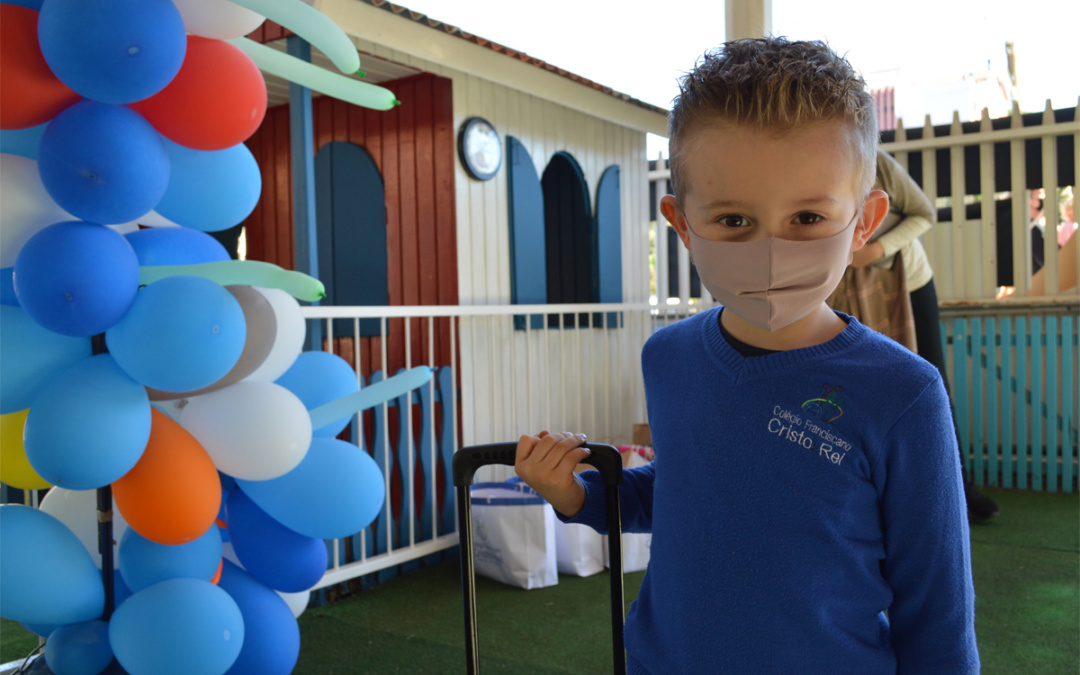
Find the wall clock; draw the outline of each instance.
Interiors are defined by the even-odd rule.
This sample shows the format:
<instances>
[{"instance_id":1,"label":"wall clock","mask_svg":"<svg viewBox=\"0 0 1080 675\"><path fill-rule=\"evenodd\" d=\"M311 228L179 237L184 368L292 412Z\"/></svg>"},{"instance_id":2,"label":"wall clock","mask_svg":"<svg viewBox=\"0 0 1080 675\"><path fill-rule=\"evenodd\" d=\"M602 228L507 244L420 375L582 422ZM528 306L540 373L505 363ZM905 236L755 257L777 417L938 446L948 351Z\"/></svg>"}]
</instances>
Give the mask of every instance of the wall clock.
<instances>
[{"instance_id":1,"label":"wall clock","mask_svg":"<svg viewBox=\"0 0 1080 675\"><path fill-rule=\"evenodd\" d=\"M471 117L462 124L458 138L458 148L460 158L469 175L478 180L488 180L494 177L501 166L503 151L499 136L489 121L479 117Z\"/></svg>"}]
</instances>

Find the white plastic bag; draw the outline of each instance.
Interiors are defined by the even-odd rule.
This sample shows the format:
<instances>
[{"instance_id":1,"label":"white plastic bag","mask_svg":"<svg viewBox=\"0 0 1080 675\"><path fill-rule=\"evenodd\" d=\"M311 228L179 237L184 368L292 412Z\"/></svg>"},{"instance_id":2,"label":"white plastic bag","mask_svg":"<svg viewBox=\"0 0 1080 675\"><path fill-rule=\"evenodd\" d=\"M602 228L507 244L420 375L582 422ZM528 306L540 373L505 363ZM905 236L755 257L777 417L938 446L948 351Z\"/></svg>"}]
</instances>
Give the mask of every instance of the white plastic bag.
<instances>
[{"instance_id":1,"label":"white plastic bag","mask_svg":"<svg viewBox=\"0 0 1080 675\"><path fill-rule=\"evenodd\" d=\"M556 518L555 533L558 573L584 577L601 572L605 567L606 550L604 537L593 529L585 525L564 523Z\"/></svg>"},{"instance_id":2,"label":"white plastic bag","mask_svg":"<svg viewBox=\"0 0 1080 675\"><path fill-rule=\"evenodd\" d=\"M471 487L471 497L473 528L473 549L476 573L513 586L530 589L555 585L558 581L555 536L556 517L553 508L525 483L478 483Z\"/></svg>"}]
</instances>

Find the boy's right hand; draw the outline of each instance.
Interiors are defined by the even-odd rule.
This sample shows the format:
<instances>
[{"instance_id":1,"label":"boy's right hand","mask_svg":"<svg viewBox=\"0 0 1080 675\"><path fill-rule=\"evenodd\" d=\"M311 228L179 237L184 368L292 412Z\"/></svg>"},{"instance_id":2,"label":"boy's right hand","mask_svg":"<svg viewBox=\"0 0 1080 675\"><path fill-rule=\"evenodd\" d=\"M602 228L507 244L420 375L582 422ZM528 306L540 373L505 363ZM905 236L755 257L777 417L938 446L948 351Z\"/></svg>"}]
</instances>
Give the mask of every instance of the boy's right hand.
<instances>
[{"instance_id":1,"label":"boy's right hand","mask_svg":"<svg viewBox=\"0 0 1080 675\"><path fill-rule=\"evenodd\" d=\"M590 449L579 447L586 442L586 435L561 432L551 434L544 430L536 436L524 435L519 440L516 453L515 469L518 476L551 504L560 513L567 517L573 517L583 508L586 496L585 489L574 476L574 469L591 453Z\"/></svg>"}]
</instances>

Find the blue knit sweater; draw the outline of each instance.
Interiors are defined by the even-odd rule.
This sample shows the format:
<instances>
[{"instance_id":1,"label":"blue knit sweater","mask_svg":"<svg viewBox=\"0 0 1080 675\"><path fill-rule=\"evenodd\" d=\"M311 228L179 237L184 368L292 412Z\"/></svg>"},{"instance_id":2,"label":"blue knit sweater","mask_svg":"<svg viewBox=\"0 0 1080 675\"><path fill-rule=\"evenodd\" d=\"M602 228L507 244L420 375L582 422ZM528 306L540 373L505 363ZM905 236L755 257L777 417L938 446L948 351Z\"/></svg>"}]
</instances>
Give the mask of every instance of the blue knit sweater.
<instances>
[{"instance_id":1,"label":"blue knit sweater","mask_svg":"<svg viewBox=\"0 0 1080 675\"><path fill-rule=\"evenodd\" d=\"M945 389L934 366L841 313L849 325L838 337L818 346L746 359L733 349L720 333L717 308L659 330L644 346L642 362L655 459L650 466L626 471L621 491L624 530L652 532L651 559L639 596L630 609L625 630L630 673L669 675L681 673L788 674L961 674L978 672L968 527L953 422ZM585 472L586 506L573 520L605 532L604 489L597 472Z\"/></svg>"}]
</instances>

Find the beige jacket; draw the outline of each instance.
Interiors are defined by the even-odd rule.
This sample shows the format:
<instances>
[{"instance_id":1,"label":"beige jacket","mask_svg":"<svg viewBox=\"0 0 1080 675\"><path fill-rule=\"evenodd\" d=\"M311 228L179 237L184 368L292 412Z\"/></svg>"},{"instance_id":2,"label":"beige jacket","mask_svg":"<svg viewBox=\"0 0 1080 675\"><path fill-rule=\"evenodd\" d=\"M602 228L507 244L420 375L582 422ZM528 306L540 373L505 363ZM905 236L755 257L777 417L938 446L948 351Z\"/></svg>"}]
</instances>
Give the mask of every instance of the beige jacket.
<instances>
[{"instance_id":1,"label":"beige jacket","mask_svg":"<svg viewBox=\"0 0 1080 675\"><path fill-rule=\"evenodd\" d=\"M884 249L884 257L871 264L880 268L892 268L897 251L901 253L906 273L907 288L910 293L932 281L933 273L923 247L918 237L931 229L936 220L936 211L928 198L902 166L886 152L880 149L877 153L877 176L874 188L883 189L890 197L889 212L869 241L878 241Z\"/></svg>"}]
</instances>

